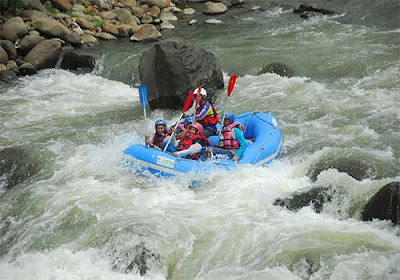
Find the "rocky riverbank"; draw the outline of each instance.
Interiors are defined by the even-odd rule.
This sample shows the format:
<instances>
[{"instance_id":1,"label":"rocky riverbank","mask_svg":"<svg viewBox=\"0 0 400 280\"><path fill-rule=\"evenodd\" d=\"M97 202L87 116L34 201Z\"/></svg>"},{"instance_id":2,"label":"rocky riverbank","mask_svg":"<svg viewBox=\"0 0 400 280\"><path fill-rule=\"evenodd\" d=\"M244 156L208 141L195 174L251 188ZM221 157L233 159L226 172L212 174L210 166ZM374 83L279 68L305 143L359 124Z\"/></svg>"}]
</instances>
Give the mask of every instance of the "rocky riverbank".
<instances>
[{"instance_id":1,"label":"rocky riverbank","mask_svg":"<svg viewBox=\"0 0 400 280\"><path fill-rule=\"evenodd\" d=\"M32 75L41 69L54 67L63 49L67 47L77 48L84 45L89 46L95 44L100 40L115 40L122 37L129 37L129 41L136 42L156 39L162 36L162 30L175 28L173 23L183 18L190 24L195 24L196 20L190 20L190 16L199 12L209 15L224 13L228 10L228 6L241 4L242 0L226 3L205 2L203 11L198 11L177 1L163 0L113 0L109 1L97 0L54 0L43 2L36 0L27 0L23 10L16 11L19 15L4 15L0 17L0 81L10 81L21 75ZM212 19L209 23L215 23Z\"/></svg>"},{"instance_id":2,"label":"rocky riverbank","mask_svg":"<svg viewBox=\"0 0 400 280\"><path fill-rule=\"evenodd\" d=\"M93 69L95 62L94 58L75 54L64 57L65 50L71 50L85 46L91 46L101 40L115 40L126 37L133 42L156 40L161 37L164 30L173 29L178 21L185 21L186 24L193 25L197 23L194 15L200 13L206 15L205 23L212 24L222 23L213 16L224 13L230 8L239 5L251 11L259 10L260 6L252 5L244 5L244 0L228 0L221 2L213 2L209 1L202 4L196 3L204 1L155 0L27 0L4 0L0 6L1 13L0 20L0 81L6 82L14 80L19 76L36 74L39 69L55 67L58 63L66 69L86 68ZM322 14L333 14L330 10L318 9L311 6L301 5L293 11L299 13L301 17L308 18L310 12ZM197 11L192 7L196 7Z\"/></svg>"}]
</instances>

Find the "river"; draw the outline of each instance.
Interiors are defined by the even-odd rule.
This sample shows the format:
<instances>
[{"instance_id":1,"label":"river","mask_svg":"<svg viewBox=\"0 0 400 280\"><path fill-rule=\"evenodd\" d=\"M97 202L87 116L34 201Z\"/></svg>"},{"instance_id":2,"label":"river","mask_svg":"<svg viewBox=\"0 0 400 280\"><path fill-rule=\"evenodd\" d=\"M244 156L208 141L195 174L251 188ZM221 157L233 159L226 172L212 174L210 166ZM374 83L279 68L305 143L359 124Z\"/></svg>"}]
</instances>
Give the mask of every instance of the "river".
<instances>
[{"instance_id":1,"label":"river","mask_svg":"<svg viewBox=\"0 0 400 280\"><path fill-rule=\"evenodd\" d=\"M231 74L239 74L228 108L237 113L249 110L271 112L279 121L285 141L281 157L266 168L245 166L234 172L222 171L205 174L203 183L195 188L189 188L190 177L163 179L138 174L124 165L123 150L130 144L143 142L144 122L136 86L139 82L138 65L142 51L150 44L137 44L124 40L99 45L87 50L101 61L93 73L80 75L58 69L47 69L9 85L0 85L0 148L19 146L29 151L40 164L40 172L9 191L0 191L0 279L184 279L336 279L400 280L400 228L387 221L360 222L360 214L368 199L387 183L400 180L400 2L392 0L374 1L332 1L339 14L303 20L289 6L268 4L264 1L248 1L253 5L261 5L263 10L257 11L235 8L218 17L223 23L219 25L204 25L204 16L197 13L198 24L194 28L181 21L175 30L163 32L164 37L181 37L214 54L223 71L226 84ZM346 195L333 198L318 215L308 206L296 212L272 204L276 198L313 186L330 186L343 188ZM369 178L359 181L334 169L322 172L315 183L307 176L315 164L322 161L342 158L362 160L371 164L374 171ZM273 62L285 64L294 72L291 78L269 73L257 75L258 68ZM156 119L165 118L170 124L180 115L179 111L147 110L149 128ZM226 99L226 90L219 90L216 105L222 111Z\"/></svg>"}]
</instances>

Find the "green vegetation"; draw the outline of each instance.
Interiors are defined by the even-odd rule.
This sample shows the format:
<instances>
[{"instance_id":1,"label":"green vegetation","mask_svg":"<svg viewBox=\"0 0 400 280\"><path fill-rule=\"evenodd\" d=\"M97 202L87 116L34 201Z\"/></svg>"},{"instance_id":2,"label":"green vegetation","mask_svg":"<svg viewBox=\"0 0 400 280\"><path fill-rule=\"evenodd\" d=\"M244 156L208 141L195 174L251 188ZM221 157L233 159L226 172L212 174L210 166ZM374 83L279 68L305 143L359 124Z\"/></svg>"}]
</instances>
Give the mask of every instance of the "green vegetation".
<instances>
[{"instance_id":1,"label":"green vegetation","mask_svg":"<svg viewBox=\"0 0 400 280\"><path fill-rule=\"evenodd\" d=\"M23 10L25 10L27 7L25 0L0 0L0 14L3 15L18 15L22 14Z\"/></svg>"},{"instance_id":2,"label":"green vegetation","mask_svg":"<svg viewBox=\"0 0 400 280\"><path fill-rule=\"evenodd\" d=\"M57 14L58 12L59 11L52 7L46 7L47 10L49 14L53 16Z\"/></svg>"},{"instance_id":3,"label":"green vegetation","mask_svg":"<svg viewBox=\"0 0 400 280\"><path fill-rule=\"evenodd\" d=\"M101 20L93 20L92 22L95 27L100 27L102 25L103 21Z\"/></svg>"},{"instance_id":4,"label":"green vegetation","mask_svg":"<svg viewBox=\"0 0 400 280\"><path fill-rule=\"evenodd\" d=\"M87 11L89 12L84 12L86 15L93 16L95 15L94 11Z\"/></svg>"}]
</instances>

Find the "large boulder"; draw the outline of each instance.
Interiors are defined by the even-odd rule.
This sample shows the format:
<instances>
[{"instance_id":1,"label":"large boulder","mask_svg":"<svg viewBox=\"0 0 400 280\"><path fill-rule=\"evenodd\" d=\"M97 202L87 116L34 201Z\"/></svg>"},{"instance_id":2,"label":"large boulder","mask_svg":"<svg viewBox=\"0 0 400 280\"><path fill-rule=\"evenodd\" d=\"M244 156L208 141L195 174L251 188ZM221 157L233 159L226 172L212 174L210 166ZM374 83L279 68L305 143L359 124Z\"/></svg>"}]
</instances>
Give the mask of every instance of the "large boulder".
<instances>
[{"instance_id":1,"label":"large boulder","mask_svg":"<svg viewBox=\"0 0 400 280\"><path fill-rule=\"evenodd\" d=\"M0 46L7 52L9 60L15 60L17 57L17 52L15 46L11 41L7 40L0 40Z\"/></svg>"},{"instance_id":2,"label":"large boulder","mask_svg":"<svg viewBox=\"0 0 400 280\"><path fill-rule=\"evenodd\" d=\"M220 14L224 13L229 9L223 4L225 3L217 2L216 3L214 2L209 1L205 3L205 9L203 13L211 15Z\"/></svg>"},{"instance_id":3,"label":"large boulder","mask_svg":"<svg viewBox=\"0 0 400 280\"><path fill-rule=\"evenodd\" d=\"M76 32L71 32L65 36L65 41L66 41L73 46L79 46L83 43L82 42L80 35Z\"/></svg>"},{"instance_id":4,"label":"large boulder","mask_svg":"<svg viewBox=\"0 0 400 280\"><path fill-rule=\"evenodd\" d=\"M71 11L73 6L72 7L71 1L67 0L51 0L51 1L55 7L56 7L62 11L66 12L70 12Z\"/></svg>"},{"instance_id":5,"label":"large boulder","mask_svg":"<svg viewBox=\"0 0 400 280\"><path fill-rule=\"evenodd\" d=\"M290 210L295 211L307 206L310 206L318 213L322 212L323 208L323 204L331 201L333 196L336 191L330 187L313 187L307 190L304 190L293 193L283 198L277 198L272 204L278 206L285 207Z\"/></svg>"},{"instance_id":6,"label":"large boulder","mask_svg":"<svg viewBox=\"0 0 400 280\"><path fill-rule=\"evenodd\" d=\"M69 51L63 55L63 57L61 61L60 68L64 69L77 71L80 73L85 72L89 72L93 70L95 66L96 62L94 56L87 54L83 54L72 51Z\"/></svg>"},{"instance_id":7,"label":"large boulder","mask_svg":"<svg viewBox=\"0 0 400 280\"><path fill-rule=\"evenodd\" d=\"M32 158L24 149L18 147L16 148L7 148L1 151L0 152L0 188L5 189L9 189L27 179L33 175L38 172L38 167Z\"/></svg>"},{"instance_id":8,"label":"large boulder","mask_svg":"<svg viewBox=\"0 0 400 280\"><path fill-rule=\"evenodd\" d=\"M46 68L53 68L56 64L58 58L61 51L61 43L59 39L48 39L50 40L45 40L36 45L26 56L24 59L26 62L30 63L38 70Z\"/></svg>"},{"instance_id":9,"label":"large boulder","mask_svg":"<svg viewBox=\"0 0 400 280\"><path fill-rule=\"evenodd\" d=\"M140 2L143 4L148 4L150 6L155 6L153 5L160 7L162 10L162 8L166 8L170 6L171 5L170 0L141 0Z\"/></svg>"},{"instance_id":10,"label":"large boulder","mask_svg":"<svg viewBox=\"0 0 400 280\"><path fill-rule=\"evenodd\" d=\"M2 29L11 29L14 31L18 38L22 38L24 36L28 33L28 27L25 23L23 19L20 17L12 17L14 18L10 18L2 27Z\"/></svg>"},{"instance_id":11,"label":"large boulder","mask_svg":"<svg viewBox=\"0 0 400 280\"><path fill-rule=\"evenodd\" d=\"M27 53L32 49L39 43L44 40L44 37L38 35L32 34L33 35L28 35L23 38L20 43L20 48L23 53Z\"/></svg>"},{"instance_id":12,"label":"large boulder","mask_svg":"<svg viewBox=\"0 0 400 280\"><path fill-rule=\"evenodd\" d=\"M145 41L152 41L156 40L163 35L161 35L161 34L154 25L150 24L144 24L142 25L141 25L139 30L138 30L130 37L130 41L136 42Z\"/></svg>"},{"instance_id":13,"label":"large boulder","mask_svg":"<svg viewBox=\"0 0 400 280\"><path fill-rule=\"evenodd\" d=\"M338 159L323 159L319 162L314 165L310 171L308 175L313 182L317 181L318 176L322 171L332 169L336 169L340 172L346 173L350 176L360 181L367 178L373 177L374 170L371 164L365 161L360 159L346 158L340 158Z\"/></svg>"},{"instance_id":14,"label":"large boulder","mask_svg":"<svg viewBox=\"0 0 400 280\"><path fill-rule=\"evenodd\" d=\"M5 64L8 60L9 59L8 56L7 52L3 49L3 46L2 48L0 44L0 64Z\"/></svg>"},{"instance_id":15,"label":"large boulder","mask_svg":"<svg viewBox=\"0 0 400 280\"><path fill-rule=\"evenodd\" d=\"M67 35L71 33L64 25L56 20L49 18L36 18L32 23L33 26L42 34L46 35L50 37L60 38L64 39Z\"/></svg>"},{"instance_id":16,"label":"large boulder","mask_svg":"<svg viewBox=\"0 0 400 280\"><path fill-rule=\"evenodd\" d=\"M181 109L186 98L188 92L201 85L206 88L212 100L214 99L214 90L224 88L223 75L214 55L210 52L186 42L182 39L168 39L155 44L153 47L143 52L140 62L139 69L141 82L147 85L148 91L148 101L151 108L172 109Z\"/></svg>"},{"instance_id":17,"label":"large boulder","mask_svg":"<svg viewBox=\"0 0 400 280\"><path fill-rule=\"evenodd\" d=\"M302 14L306 12L314 12L319 13L323 15L332 15L336 13L332 10L326 9L316 8L310 5L301 4L296 8L294 8L294 13L298 13Z\"/></svg>"},{"instance_id":18,"label":"large boulder","mask_svg":"<svg viewBox=\"0 0 400 280\"><path fill-rule=\"evenodd\" d=\"M393 222L393 224L398 225L400 224L400 182L392 182L382 187L370 200L365 207L363 211L361 216L361 220L366 221L370 221L374 219L389 220Z\"/></svg>"},{"instance_id":19,"label":"large boulder","mask_svg":"<svg viewBox=\"0 0 400 280\"><path fill-rule=\"evenodd\" d=\"M274 62L267 65L260 67L260 69L258 71L257 75L260 75L266 73L274 73L281 76L286 77L292 77L294 74L292 69L291 69L287 66L281 63Z\"/></svg>"},{"instance_id":20,"label":"large boulder","mask_svg":"<svg viewBox=\"0 0 400 280\"><path fill-rule=\"evenodd\" d=\"M12 70L2 70L1 68L3 68L3 66L5 66L0 64L0 72L0 81L8 83L13 81L17 79L18 78L16 73ZM0 172L0 185L1 183L2 177Z\"/></svg>"},{"instance_id":21,"label":"large boulder","mask_svg":"<svg viewBox=\"0 0 400 280\"><path fill-rule=\"evenodd\" d=\"M19 68L20 74L24 76L28 75L32 75L37 74L37 71L35 67L30 63L23 63Z\"/></svg>"},{"instance_id":22,"label":"large boulder","mask_svg":"<svg viewBox=\"0 0 400 280\"><path fill-rule=\"evenodd\" d=\"M41 2L40 0L26 0L26 2L28 5L30 7L34 9L43 13L47 13L47 11L45 7Z\"/></svg>"},{"instance_id":23,"label":"large boulder","mask_svg":"<svg viewBox=\"0 0 400 280\"><path fill-rule=\"evenodd\" d=\"M18 38L14 30L14 29L9 28L5 28L1 30L0 31L0 38L7 40L8 40L14 43L16 42Z\"/></svg>"}]
</instances>

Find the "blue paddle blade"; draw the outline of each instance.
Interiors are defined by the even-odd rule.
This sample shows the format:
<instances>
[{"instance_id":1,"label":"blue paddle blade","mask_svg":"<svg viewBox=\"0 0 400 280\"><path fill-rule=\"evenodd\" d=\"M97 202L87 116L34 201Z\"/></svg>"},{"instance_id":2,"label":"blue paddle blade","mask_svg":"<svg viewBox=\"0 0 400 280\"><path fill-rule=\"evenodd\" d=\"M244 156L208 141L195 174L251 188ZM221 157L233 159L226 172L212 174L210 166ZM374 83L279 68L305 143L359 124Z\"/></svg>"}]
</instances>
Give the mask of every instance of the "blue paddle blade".
<instances>
[{"instance_id":1,"label":"blue paddle blade","mask_svg":"<svg viewBox=\"0 0 400 280\"><path fill-rule=\"evenodd\" d=\"M147 89L146 85L143 84L139 86L139 96L142 107L145 108L147 103Z\"/></svg>"}]
</instances>

